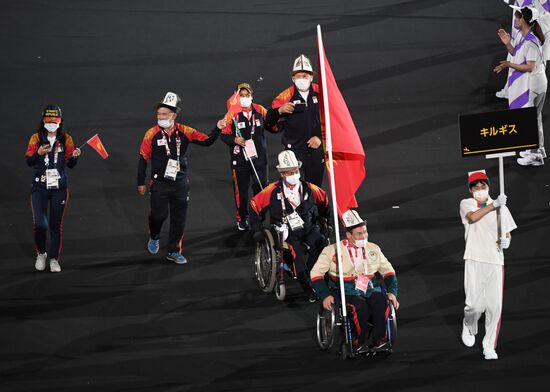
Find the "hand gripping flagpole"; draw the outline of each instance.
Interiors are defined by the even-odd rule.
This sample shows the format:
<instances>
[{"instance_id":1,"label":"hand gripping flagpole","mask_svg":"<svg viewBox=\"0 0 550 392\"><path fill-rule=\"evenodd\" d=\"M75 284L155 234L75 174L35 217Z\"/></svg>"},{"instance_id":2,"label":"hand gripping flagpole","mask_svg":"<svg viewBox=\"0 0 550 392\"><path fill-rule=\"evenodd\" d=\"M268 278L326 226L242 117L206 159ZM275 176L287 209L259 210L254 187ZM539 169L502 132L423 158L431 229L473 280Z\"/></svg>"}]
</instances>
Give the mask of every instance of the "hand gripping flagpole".
<instances>
[{"instance_id":1,"label":"hand gripping flagpole","mask_svg":"<svg viewBox=\"0 0 550 392\"><path fill-rule=\"evenodd\" d=\"M251 165L256 178L262 190L264 189L264 188L260 180L254 164L253 165L252 159L249 158L244 147L241 146L245 159L249 161ZM242 137L239 130L238 125L236 122L235 118L232 118L233 122L237 133L238 133L239 137Z\"/></svg>"},{"instance_id":2,"label":"hand gripping flagpole","mask_svg":"<svg viewBox=\"0 0 550 392\"><path fill-rule=\"evenodd\" d=\"M325 123L326 148L328 155L328 165L333 208L333 213L336 241L335 245L337 257L338 265L339 280L342 309L342 313L344 320L346 340L347 345L351 345L351 338L349 322L347 318L347 311L345 294L343 270L340 242L340 238L338 216L336 190L334 174L331 129L328 96L325 66L325 54L322 39L321 26L317 25L318 46L319 52L320 73L323 96L323 103Z\"/></svg>"}]
</instances>

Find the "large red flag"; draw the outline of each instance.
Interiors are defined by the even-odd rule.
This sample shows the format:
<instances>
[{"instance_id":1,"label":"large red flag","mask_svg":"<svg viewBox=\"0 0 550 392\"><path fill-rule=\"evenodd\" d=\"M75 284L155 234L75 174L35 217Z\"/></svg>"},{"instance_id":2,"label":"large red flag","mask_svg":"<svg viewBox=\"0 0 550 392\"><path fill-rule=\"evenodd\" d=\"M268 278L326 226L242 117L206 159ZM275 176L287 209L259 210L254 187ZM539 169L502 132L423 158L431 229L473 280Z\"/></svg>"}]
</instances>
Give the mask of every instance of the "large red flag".
<instances>
[{"instance_id":1,"label":"large red flag","mask_svg":"<svg viewBox=\"0 0 550 392\"><path fill-rule=\"evenodd\" d=\"M99 137L98 134L96 134L90 138L87 142L88 145L98 152L99 155L104 159L108 158L108 154Z\"/></svg>"},{"instance_id":2,"label":"large red flag","mask_svg":"<svg viewBox=\"0 0 550 392\"><path fill-rule=\"evenodd\" d=\"M364 165L365 153L355 126L343 97L339 89L327 59L321 39L318 40L319 45L318 52L320 76L320 96L321 124L325 149L330 145L327 135L327 124L330 128L330 137L332 144L334 178L337 198L334 194L332 199L336 199L338 214L340 218L346 210L357 207L355 193L365 177L365 169ZM327 118L324 106L324 94L326 94L328 102L328 116L330 123L326 123ZM327 158L327 170L330 182L331 170ZM322 91L324 87L322 80L326 80L326 91ZM325 63L322 68L321 61Z\"/></svg>"}]
</instances>

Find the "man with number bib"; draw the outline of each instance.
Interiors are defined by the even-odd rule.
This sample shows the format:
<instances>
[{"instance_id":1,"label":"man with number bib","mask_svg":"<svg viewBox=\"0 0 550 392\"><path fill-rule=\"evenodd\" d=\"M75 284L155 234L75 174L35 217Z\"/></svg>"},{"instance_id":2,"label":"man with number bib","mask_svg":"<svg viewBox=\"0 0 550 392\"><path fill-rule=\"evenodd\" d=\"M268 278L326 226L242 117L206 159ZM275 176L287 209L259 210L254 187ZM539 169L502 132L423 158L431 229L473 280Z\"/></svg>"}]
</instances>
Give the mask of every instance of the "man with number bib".
<instances>
[{"instance_id":1,"label":"man with number bib","mask_svg":"<svg viewBox=\"0 0 550 392\"><path fill-rule=\"evenodd\" d=\"M294 84L279 94L272 102L272 109L267 113L266 122L270 124L275 124L278 131L283 132L282 141L283 147L288 150L292 150L303 165L300 170L305 181L310 182L318 186L322 186L325 166L324 150L322 144L322 135L320 122L319 99L319 88L317 84L312 83L314 72L309 58L302 54L294 62L291 77Z\"/></svg>"},{"instance_id":2,"label":"man with number bib","mask_svg":"<svg viewBox=\"0 0 550 392\"><path fill-rule=\"evenodd\" d=\"M384 351L390 348L385 324L389 314L389 299L397 310L399 306L397 299L398 284L394 268L384 255L378 245L368 241L368 234L366 224L355 210L347 210L342 216L346 232L346 238L340 242L345 293L347 302L352 310L351 320L354 324L357 335L354 345L358 350L361 346L365 347L366 334L369 318L372 320L373 328L372 335L374 351ZM323 307L327 310L331 310L335 300L335 295L340 291L338 265L335 244L325 247L311 271L311 278L314 290L323 302ZM387 300L376 280L376 273L383 277L387 293ZM328 272L328 286L325 276Z\"/></svg>"},{"instance_id":3,"label":"man with number bib","mask_svg":"<svg viewBox=\"0 0 550 392\"><path fill-rule=\"evenodd\" d=\"M290 149L279 153L277 169L280 173L282 178L270 184L251 199L251 228L256 231L254 238L259 241L263 238L259 228L266 211L269 211L270 223L281 227L284 233L283 238L288 244L294 260L295 275L311 303L315 302L317 298L311 286L309 271L312 265L317 259L319 253L325 244L325 240L316 222L318 215L328 220L329 212L329 206L326 192L317 186L308 182L300 180L300 174L299 170L302 164ZM309 248L307 262L304 255L306 243Z\"/></svg>"},{"instance_id":4,"label":"man with number bib","mask_svg":"<svg viewBox=\"0 0 550 392\"><path fill-rule=\"evenodd\" d=\"M168 92L162 102L157 104L157 125L149 129L144 136L140 149L137 180L139 194L144 195L146 191L145 183L147 164L151 161L150 200L149 231L150 237L147 245L148 251L152 254L158 253L160 245L160 234L162 225L167 216L170 209L170 225L167 259L179 264L184 264L188 261L181 253L181 244L183 236L189 199L189 181L187 175L187 148L190 143L208 147L214 143L225 125L225 120L218 121L216 128L207 135L188 126L175 122L178 112L182 109L178 105L180 98L176 93Z\"/></svg>"},{"instance_id":5,"label":"man with number bib","mask_svg":"<svg viewBox=\"0 0 550 392\"><path fill-rule=\"evenodd\" d=\"M240 83L236 89L239 106L242 110L234 114L229 111L226 117L227 126L223 129L220 137L223 142L229 146L230 159L236 207L237 229L243 231L248 229L249 201L249 188L251 187L254 195L258 193L267 185L268 173L267 145L264 132L265 128L265 119L267 111L263 106L252 102L252 87L247 83Z\"/></svg>"}]
</instances>

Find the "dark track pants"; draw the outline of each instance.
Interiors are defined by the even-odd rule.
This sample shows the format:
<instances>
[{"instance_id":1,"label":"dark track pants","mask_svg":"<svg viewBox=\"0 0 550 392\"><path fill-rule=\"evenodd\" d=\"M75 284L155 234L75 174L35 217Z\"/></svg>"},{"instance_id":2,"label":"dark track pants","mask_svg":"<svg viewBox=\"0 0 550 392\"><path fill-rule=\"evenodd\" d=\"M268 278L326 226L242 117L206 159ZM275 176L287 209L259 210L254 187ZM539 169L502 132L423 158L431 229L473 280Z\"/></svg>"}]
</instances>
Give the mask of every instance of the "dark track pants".
<instances>
[{"instance_id":1,"label":"dark track pants","mask_svg":"<svg viewBox=\"0 0 550 392\"><path fill-rule=\"evenodd\" d=\"M262 189L249 162L246 166L232 166L232 175L235 201L237 210L236 213L236 219L239 222L247 218L249 214L249 188L252 187L253 195L259 193ZM263 187L267 186L268 176L268 168L266 163L259 165L254 163L259 178Z\"/></svg>"},{"instance_id":2,"label":"dark track pants","mask_svg":"<svg viewBox=\"0 0 550 392\"><path fill-rule=\"evenodd\" d=\"M305 181L310 182L322 188L323 179L325 171L325 159L323 146L318 147L320 148L303 150L299 149L292 149L299 161L302 161L302 166L300 170L301 176Z\"/></svg>"},{"instance_id":3,"label":"dark track pants","mask_svg":"<svg viewBox=\"0 0 550 392\"><path fill-rule=\"evenodd\" d=\"M325 245L324 238L318 230L314 229L307 235L303 238L296 237L290 234L286 241L291 248L291 252L294 260L294 267L297 279L305 291L311 286L310 271L313 266L317 261L318 257ZM308 252L307 261L305 255L305 248L304 244L307 244L310 248Z\"/></svg>"},{"instance_id":4,"label":"dark track pants","mask_svg":"<svg viewBox=\"0 0 550 392\"><path fill-rule=\"evenodd\" d=\"M37 252L42 253L46 252L46 243L48 227L50 234L50 249L48 253L49 257L58 259L62 248L62 237L64 212L69 198L69 193L67 189L45 189L36 187L31 190L31 205L33 214L35 243ZM48 208L49 210L49 220L48 217Z\"/></svg>"},{"instance_id":5,"label":"dark track pants","mask_svg":"<svg viewBox=\"0 0 550 392\"><path fill-rule=\"evenodd\" d=\"M189 198L189 186L188 179L176 181L177 182L157 181L153 182L150 191L151 195L150 200L151 211L149 217L149 223L150 237L154 239L158 239L164 222L170 212L170 224L169 237L167 246L168 252L181 252L181 244L183 237L188 206Z\"/></svg>"},{"instance_id":6,"label":"dark track pants","mask_svg":"<svg viewBox=\"0 0 550 392\"><path fill-rule=\"evenodd\" d=\"M360 329L358 336L359 344L363 344L366 338L366 334L368 327L368 320L370 319L373 325L372 338L374 342L386 337L387 332L386 327L386 321L389 315L389 304L384 294L377 292L373 292L369 298L358 296L347 296L346 299L348 303L356 312L356 316L352 316L356 329Z\"/></svg>"}]
</instances>

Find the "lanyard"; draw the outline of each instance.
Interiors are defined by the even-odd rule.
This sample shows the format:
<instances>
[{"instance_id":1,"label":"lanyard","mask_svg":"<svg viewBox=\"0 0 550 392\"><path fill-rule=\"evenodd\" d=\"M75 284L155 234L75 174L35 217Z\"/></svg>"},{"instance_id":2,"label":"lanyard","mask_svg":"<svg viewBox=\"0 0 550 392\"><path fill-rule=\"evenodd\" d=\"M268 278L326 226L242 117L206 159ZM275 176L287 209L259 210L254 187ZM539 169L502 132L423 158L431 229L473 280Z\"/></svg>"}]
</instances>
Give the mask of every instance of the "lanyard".
<instances>
[{"instance_id":1,"label":"lanyard","mask_svg":"<svg viewBox=\"0 0 550 392\"><path fill-rule=\"evenodd\" d=\"M346 246L348 250L348 253L350 257L350 260L352 264L357 275L360 275L357 269L357 267L355 263L353 254L352 253L352 249L353 245L350 244L349 241L346 241ZM366 255L365 248L361 248L362 252L362 256L364 269L364 274L367 274L367 269L368 271L367 264L367 259ZM360 249L354 247L355 249L354 251L357 256L357 249Z\"/></svg>"},{"instance_id":2,"label":"lanyard","mask_svg":"<svg viewBox=\"0 0 550 392\"><path fill-rule=\"evenodd\" d=\"M54 167L57 167L58 158L59 148L59 142L57 139L54 143L53 148L52 148L54 151ZM44 159L44 163L47 168L49 167L50 161L49 157L49 153L45 155Z\"/></svg>"},{"instance_id":3,"label":"lanyard","mask_svg":"<svg viewBox=\"0 0 550 392\"><path fill-rule=\"evenodd\" d=\"M282 192L282 197L281 202L283 210L283 214L285 211L285 205L284 200L286 199L289 203L295 212L295 210L296 208L292 202L286 196L284 192L284 183L283 186L281 190ZM300 199L301 202L302 200L302 193L304 192L300 192L301 187L301 183L300 183L295 186L298 186L298 192Z\"/></svg>"},{"instance_id":4,"label":"lanyard","mask_svg":"<svg viewBox=\"0 0 550 392\"><path fill-rule=\"evenodd\" d=\"M244 117L248 120L246 121L251 121L251 130L250 139L252 139L254 135L256 126L255 123L255 114L253 111L250 120L248 118L244 112L242 112ZM238 126L238 124L234 117L233 116L233 120L237 136L242 137L243 137L241 132Z\"/></svg>"},{"instance_id":5,"label":"lanyard","mask_svg":"<svg viewBox=\"0 0 550 392\"><path fill-rule=\"evenodd\" d=\"M171 154L169 144L169 136L168 138L166 132L167 131L163 130L162 131L167 157L170 158ZM179 134L177 127L174 132L176 133L176 141L177 157L178 162L179 160L180 154L180 150L181 142Z\"/></svg>"}]
</instances>

